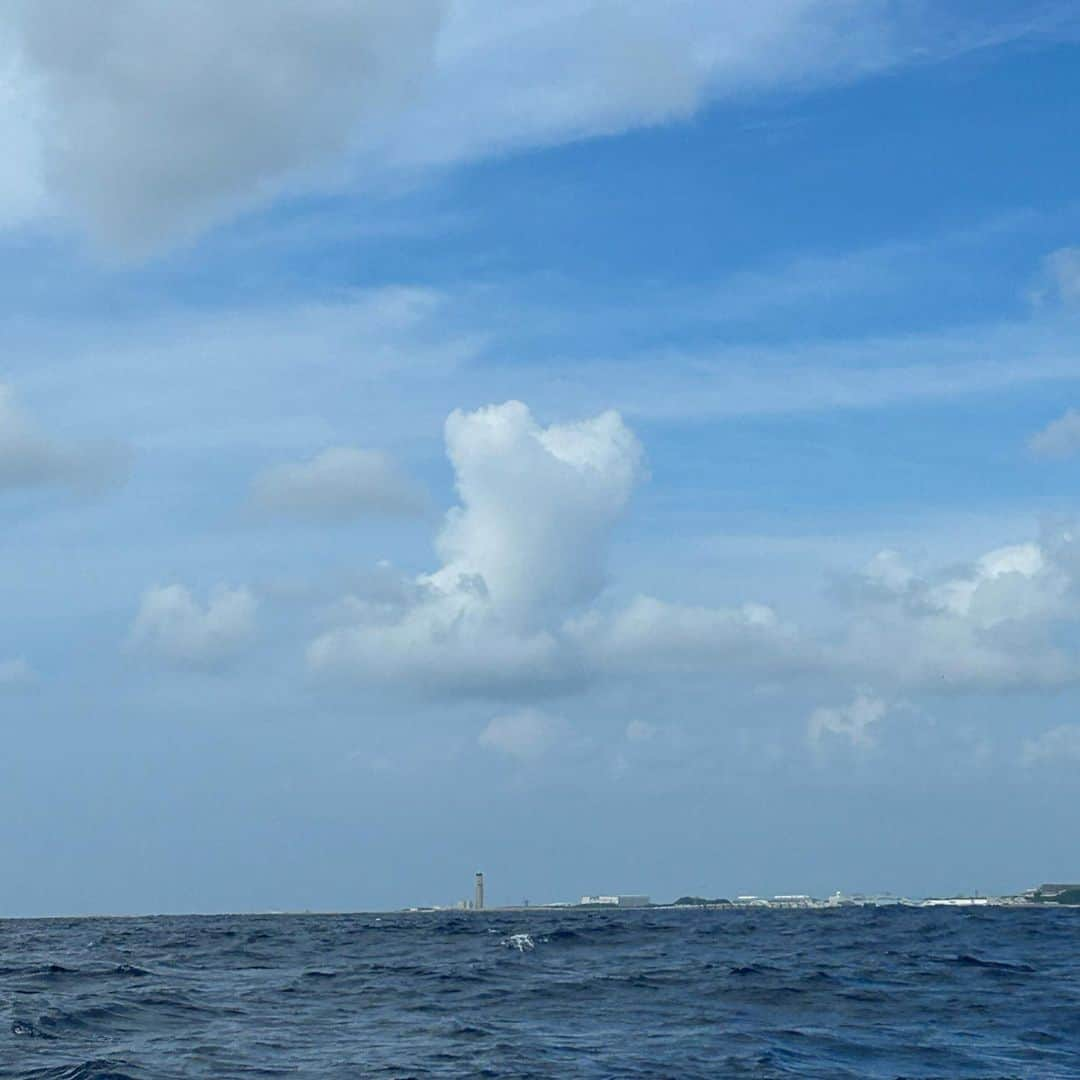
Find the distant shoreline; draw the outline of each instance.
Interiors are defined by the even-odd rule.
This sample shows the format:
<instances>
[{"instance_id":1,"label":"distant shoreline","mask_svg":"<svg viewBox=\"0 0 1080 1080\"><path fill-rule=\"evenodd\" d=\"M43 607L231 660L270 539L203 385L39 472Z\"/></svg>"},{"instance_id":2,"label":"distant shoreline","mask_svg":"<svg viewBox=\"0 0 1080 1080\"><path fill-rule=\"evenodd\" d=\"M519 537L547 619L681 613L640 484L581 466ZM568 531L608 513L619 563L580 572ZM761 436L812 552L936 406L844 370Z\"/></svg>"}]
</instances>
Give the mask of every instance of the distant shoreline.
<instances>
[{"instance_id":1,"label":"distant shoreline","mask_svg":"<svg viewBox=\"0 0 1080 1080\"><path fill-rule=\"evenodd\" d=\"M548 915L564 913L627 913L656 911L797 912L825 912L863 908L947 909L968 911L990 908L997 910L1048 910L1080 908L1080 903L1025 899L961 898L930 898L882 903L829 904L825 902L804 905L759 903L712 903L696 904L658 903L630 908L620 908L614 905L591 905L569 904L490 906L480 910L438 906L385 909L328 910L270 910L203 912L87 913L82 914L0 915L2 922L45 922L162 919L285 918L371 917L377 919L385 917L443 915L481 916L507 914L520 915Z\"/></svg>"}]
</instances>

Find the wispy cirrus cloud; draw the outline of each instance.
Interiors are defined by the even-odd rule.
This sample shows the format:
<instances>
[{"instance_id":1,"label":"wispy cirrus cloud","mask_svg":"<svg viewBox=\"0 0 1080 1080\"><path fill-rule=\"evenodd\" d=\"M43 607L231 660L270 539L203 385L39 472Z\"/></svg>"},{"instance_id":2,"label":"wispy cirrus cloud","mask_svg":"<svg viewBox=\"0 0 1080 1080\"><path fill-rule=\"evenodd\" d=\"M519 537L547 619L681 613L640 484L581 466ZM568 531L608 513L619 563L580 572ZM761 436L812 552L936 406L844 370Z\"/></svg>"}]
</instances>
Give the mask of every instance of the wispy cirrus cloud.
<instances>
[{"instance_id":1,"label":"wispy cirrus cloud","mask_svg":"<svg viewBox=\"0 0 1080 1080\"><path fill-rule=\"evenodd\" d=\"M550 394L544 383L590 407L603 398L631 416L661 419L793 414L840 410L865 410L923 401L943 401L1041 383L1077 383L1080 345L1071 327L1007 323L924 334L837 339L787 345L705 346L692 350L664 350L615 362L603 360L548 368L535 396L541 402Z\"/></svg>"},{"instance_id":2,"label":"wispy cirrus cloud","mask_svg":"<svg viewBox=\"0 0 1080 1080\"><path fill-rule=\"evenodd\" d=\"M851 80L894 67L1052 31L1059 20L1009 3L992 17L926 19L922 5L819 0L767 0L751 5L728 0L650 0L630 6L605 0L566 0L515 8L489 0L425 0L403 5L392 0L281 0L271 13L254 0L222 4L193 0L180 9L146 0L123 0L106 6L73 6L64 0L14 0L0 42L0 61L6 68L5 146L17 155L17 168L0 178L0 217L34 216L49 208L75 218L109 253L142 256L288 191L385 186L397 174L530 146L548 145L686 118L708 101Z\"/></svg>"}]
</instances>

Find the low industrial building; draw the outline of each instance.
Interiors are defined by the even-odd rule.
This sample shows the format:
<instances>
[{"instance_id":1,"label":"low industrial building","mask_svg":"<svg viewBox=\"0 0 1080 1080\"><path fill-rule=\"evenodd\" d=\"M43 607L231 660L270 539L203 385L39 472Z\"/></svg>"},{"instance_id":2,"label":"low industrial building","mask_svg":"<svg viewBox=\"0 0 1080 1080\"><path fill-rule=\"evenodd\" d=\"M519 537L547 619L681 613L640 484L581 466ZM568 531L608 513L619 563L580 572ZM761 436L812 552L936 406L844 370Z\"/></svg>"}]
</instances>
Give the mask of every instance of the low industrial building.
<instances>
[{"instance_id":1,"label":"low industrial building","mask_svg":"<svg viewBox=\"0 0 1080 1080\"><path fill-rule=\"evenodd\" d=\"M583 895L580 902L581 906L608 906L624 908L637 907L648 907L651 899L646 895L634 894L621 894L619 895Z\"/></svg>"}]
</instances>

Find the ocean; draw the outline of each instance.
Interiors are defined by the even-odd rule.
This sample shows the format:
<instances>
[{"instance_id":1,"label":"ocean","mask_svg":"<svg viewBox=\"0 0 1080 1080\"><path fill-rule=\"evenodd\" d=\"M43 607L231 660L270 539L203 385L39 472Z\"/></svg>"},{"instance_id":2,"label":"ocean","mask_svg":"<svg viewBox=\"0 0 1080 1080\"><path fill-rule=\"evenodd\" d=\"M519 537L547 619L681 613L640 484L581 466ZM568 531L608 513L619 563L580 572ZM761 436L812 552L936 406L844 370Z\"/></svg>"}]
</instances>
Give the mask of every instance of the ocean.
<instances>
[{"instance_id":1,"label":"ocean","mask_svg":"<svg viewBox=\"0 0 1080 1080\"><path fill-rule=\"evenodd\" d=\"M7 1016L0 1038L0 1076L47 1080L164 1079L175 1077L753 1077L1080 1077L1080 909L855 908L832 910L534 910L517 912L169 917L0 921L0 979Z\"/></svg>"}]
</instances>

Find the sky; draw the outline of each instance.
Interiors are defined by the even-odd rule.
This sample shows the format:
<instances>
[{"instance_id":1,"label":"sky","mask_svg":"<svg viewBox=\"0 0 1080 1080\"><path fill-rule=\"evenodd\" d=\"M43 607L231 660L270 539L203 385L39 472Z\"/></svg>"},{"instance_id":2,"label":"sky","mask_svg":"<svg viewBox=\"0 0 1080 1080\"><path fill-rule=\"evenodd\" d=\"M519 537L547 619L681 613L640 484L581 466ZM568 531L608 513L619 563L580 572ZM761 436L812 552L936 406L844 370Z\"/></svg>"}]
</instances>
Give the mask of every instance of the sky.
<instances>
[{"instance_id":1,"label":"sky","mask_svg":"<svg viewBox=\"0 0 1080 1080\"><path fill-rule=\"evenodd\" d=\"M382 909L458 901L483 869L490 904L541 903L612 891L674 896L885 891L922 896L1019 889L1080 876L1080 194L1080 15L1072 2L876 0L561 0L507 6L494 0L193 0L11 1L0 21L0 642L0 914Z\"/></svg>"}]
</instances>

